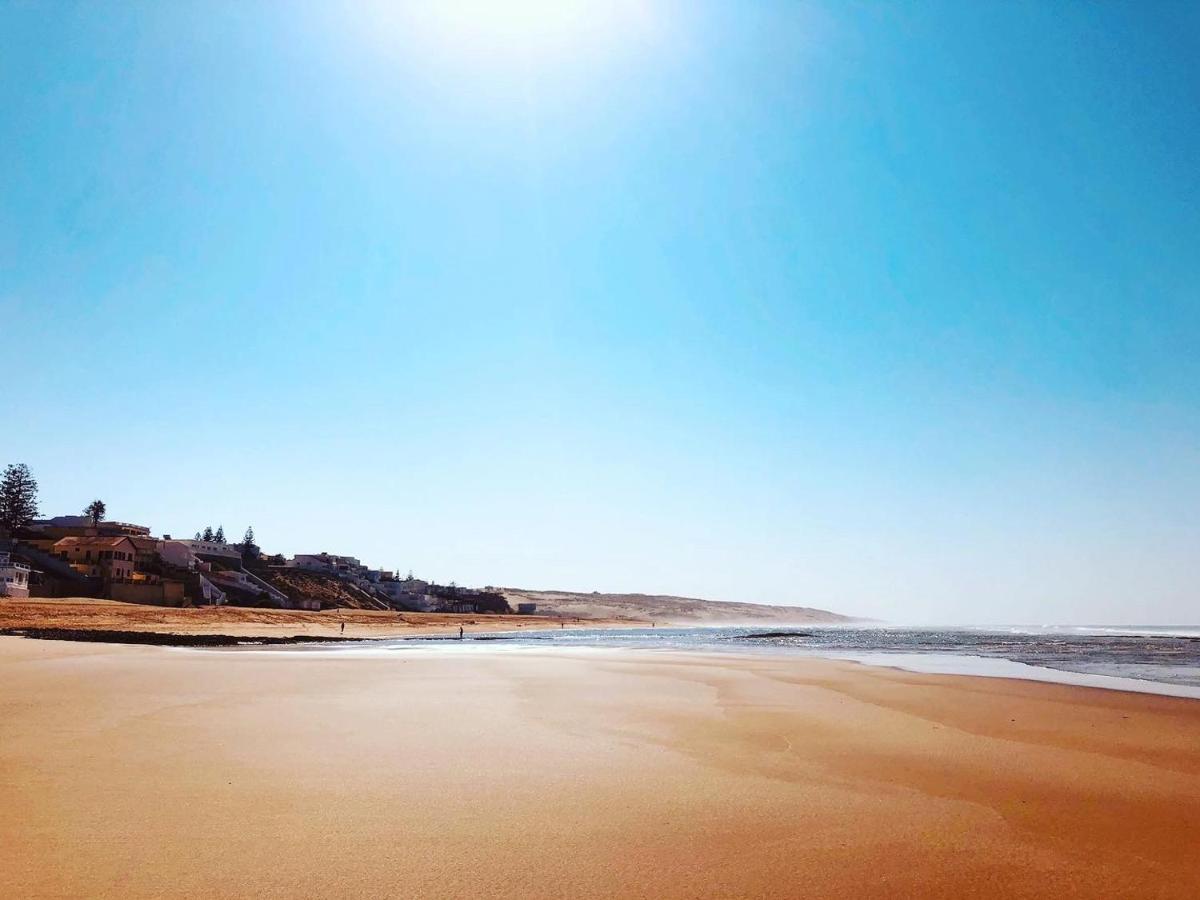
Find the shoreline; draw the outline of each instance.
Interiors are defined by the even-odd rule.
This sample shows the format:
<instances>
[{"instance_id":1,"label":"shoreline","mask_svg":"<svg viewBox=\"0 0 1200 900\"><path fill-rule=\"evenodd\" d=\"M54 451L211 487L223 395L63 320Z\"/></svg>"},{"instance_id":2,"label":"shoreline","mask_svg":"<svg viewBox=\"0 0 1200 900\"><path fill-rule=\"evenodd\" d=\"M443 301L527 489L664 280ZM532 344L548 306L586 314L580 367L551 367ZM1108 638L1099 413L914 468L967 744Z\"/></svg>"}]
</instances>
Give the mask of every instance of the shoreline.
<instances>
[{"instance_id":1,"label":"shoreline","mask_svg":"<svg viewBox=\"0 0 1200 900\"><path fill-rule=\"evenodd\" d=\"M811 897L1192 897L1200 888L1193 848L1200 842L1200 707L1187 700L1032 682L912 673L826 659L668 652L503 652L499 648L338 659L334 654L166 652L156 647L0 639L0 809L0 839L15 863L0 870L0 894L13 896L174 897L331 896Z\"/></svg>"},{"instance_id":2,"label":"shoreline","mask_svg":"<svg viewBox=\"0 0 1200 900\"><path fill-rule=\"evenodd\" d=\"M1010 663L1021 668L1021 672L989 672L961 665L952 671L935 665L924 666L911 662L886 661L887 654L856 654L754 650L746 648L716 651L711 648L651 647L617 647L601 645L541 645L517 644L509 646L478 648L476 642L490 643L507 638L484 636L469 638L462 644L452 638L410 636L396 639L366 639L350 642L321 641L305 645L302 649L307 657L323 655L349 660L360 658L393 658L399 649L392 641L411 641L414 646L403 649L424 652L465 653L482 652L540 654L642 654L702 659L715 662L722 660L788 659L822 661L935 677L1008 681L1018 684L1046 684L1140 696L1165 697L1180 700L1200 700L1200 688L1173 683L1035 666L995 658L945 654L945 658L983 662ZM236 645L213 646L217 650L255 651L254 642L241 642ZM290 648L282 646L261 648L270 655L279 655ZM437 647L421 646L424 641L437 642ZM386 642L388 647L373 647Z\"/></svg>"},{"instance_id":3,"label":"shoreline","mask_svg":"<svg viewBox=\"0 0 1200 900\"><path fill-rule=\"evenodd\" d=\"M519 642L524 635L552 636L566 625L572 630L606 631L645 628L648 623L637 621L560 620L546 616L387 612L335 609L318 612L232 607L160 607L81 598L24 600L0 599L0 635L38 640L211 649L239 649L305 647L308 655L331 653L359 656L371 652L372 645L392 641L431 641L451 647L460 627L468 629L465 649L480 642ZM1101 690L1200 700L1200 685L1104 672L1085 672L968 653L822 650L797 648L797 657L849 661L864 665L911 672L1071 685ZM784 652L765 648L645 647L637 649L704 654L708 651L752 657ZM702 631L727 626L663 622L664 628ZM767 630L755 637L792 633ZM580 645L570 644L554 648L565 651ZM764 630L780 626L763 622Z\"/></svg>"},{"instance_id":4,"label":"shoreline","mask_svg":"<svg viewBox=\"0 0 1200 900\"><path fill-rule=\"evenodd\" d=\"M1180 699L1200 700L1200 686L1181 683L1094 672L1084 672L1044 665L1035 665L999 657L944 653L881 653L862 652L821 654L822 658L841 660L872 667L886 668L918 674L1007 680L1032 683L1057 684L1140 695L1164 696Z\"/></svg>"}]
</instances>

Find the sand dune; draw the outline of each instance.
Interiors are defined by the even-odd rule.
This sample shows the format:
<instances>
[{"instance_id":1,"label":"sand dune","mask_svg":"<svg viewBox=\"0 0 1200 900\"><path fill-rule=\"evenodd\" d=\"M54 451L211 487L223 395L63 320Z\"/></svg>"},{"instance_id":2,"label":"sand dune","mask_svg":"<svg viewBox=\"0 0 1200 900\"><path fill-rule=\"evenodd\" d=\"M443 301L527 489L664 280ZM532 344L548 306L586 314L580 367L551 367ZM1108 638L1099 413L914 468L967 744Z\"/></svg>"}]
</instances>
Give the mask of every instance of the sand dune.
<instances>
[{"instance_id":1,"label":"sand dune","mask_svg":"<svg viewBox=\"0 0 1200 900\"><path fill-rule=\"evenodd\" d=\"M654 621L660 624L683 624L687 625L759 623L801 624L842 623L862 620L821 609L803 607L717 601L667 595L623 594L593 592L589 593L502 588L505 597L513 607L522 602L535 602L539 613L554 616L567 616L591 619Z\"/></svg>"}]
</instances>

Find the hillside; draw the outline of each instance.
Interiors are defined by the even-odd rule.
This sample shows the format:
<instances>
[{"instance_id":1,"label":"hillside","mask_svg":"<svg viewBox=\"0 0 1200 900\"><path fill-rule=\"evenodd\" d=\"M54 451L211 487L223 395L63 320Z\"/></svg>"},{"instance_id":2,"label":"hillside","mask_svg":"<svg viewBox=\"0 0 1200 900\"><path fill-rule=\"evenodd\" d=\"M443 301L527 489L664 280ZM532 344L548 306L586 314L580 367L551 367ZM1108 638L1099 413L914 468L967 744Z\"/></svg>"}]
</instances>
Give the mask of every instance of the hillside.
<instances>
[{"instance_id":1,"label":"hillside","mask_svg":"<svg viewBox=\"0 0 1200 900\"><path fill-rule=\"evenodd\" d=\"M283 593L291 597L316 598L320 603L322 609L339 608L371 610L383 610L389 608L387 604L369 595L350 584L334 576L307 571L271 568L255 570L255 573Z\"/></svg>"},{"instance_id":2,"label":"hillside","mask_svg":"<svg viewBox=\"0 0 1200 900\"><path fill-rule=\"evenodd\" d=\"M665 595L586 593L500 588L514 610L519 602L536 602L538 615L570 617L584 619L621 619L676 624L732 624L769 622L783 624L821 624L848 623L862 620L815 608L727 602Z\"/></svg>"}]
</instances>

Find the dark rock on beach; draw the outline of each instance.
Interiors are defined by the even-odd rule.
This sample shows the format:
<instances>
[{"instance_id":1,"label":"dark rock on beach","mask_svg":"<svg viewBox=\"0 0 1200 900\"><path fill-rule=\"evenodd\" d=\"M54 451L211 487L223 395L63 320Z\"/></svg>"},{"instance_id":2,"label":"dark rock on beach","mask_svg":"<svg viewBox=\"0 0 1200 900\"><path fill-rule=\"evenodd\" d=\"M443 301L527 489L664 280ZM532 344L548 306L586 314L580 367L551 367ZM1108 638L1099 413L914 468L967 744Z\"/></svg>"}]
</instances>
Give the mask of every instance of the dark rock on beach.
<instances>
[{"instance_id":1,"label":"dark rock on beach","mask_svg":"<svg viewBox=\"0 0 1200 900\"><path fill-rule=\"evenodd\" d=\"M305 635L278 637L252 637L215 634L176 634L160 632L90 629L44 628L0 628L0 636L18 636L35 639L185 647L226 647L246 645L279 645L309 643L340 643L361 640L344 638L336 640L330 638Z\"/></svg>"}]
</instances>

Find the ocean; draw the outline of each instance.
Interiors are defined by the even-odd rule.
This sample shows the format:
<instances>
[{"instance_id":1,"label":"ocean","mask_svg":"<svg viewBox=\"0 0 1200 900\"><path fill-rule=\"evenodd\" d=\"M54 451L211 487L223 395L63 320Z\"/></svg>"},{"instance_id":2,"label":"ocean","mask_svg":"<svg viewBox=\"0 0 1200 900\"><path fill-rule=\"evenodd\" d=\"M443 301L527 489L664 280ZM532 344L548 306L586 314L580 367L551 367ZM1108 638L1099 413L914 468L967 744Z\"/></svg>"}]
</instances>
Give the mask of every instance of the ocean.
<instances>
[{"instance_id":1,"label":"ocean","mask_svg":"<svg viewBox=\"0 0 1200 900\"><path fill-rule=\"evenodd\" d=\"M789 654L835 658L920 672L1019 678L1200 698L1200 626L999 626L977 627L853 626L770 626L764 627L676 627L613 629L578 628L466 634L465 640L444 636L421 636L365 643L318 645L266 651L271 652L400 653L427 650L545 650L579 648Z\"/></svg>"}]
</instances>

